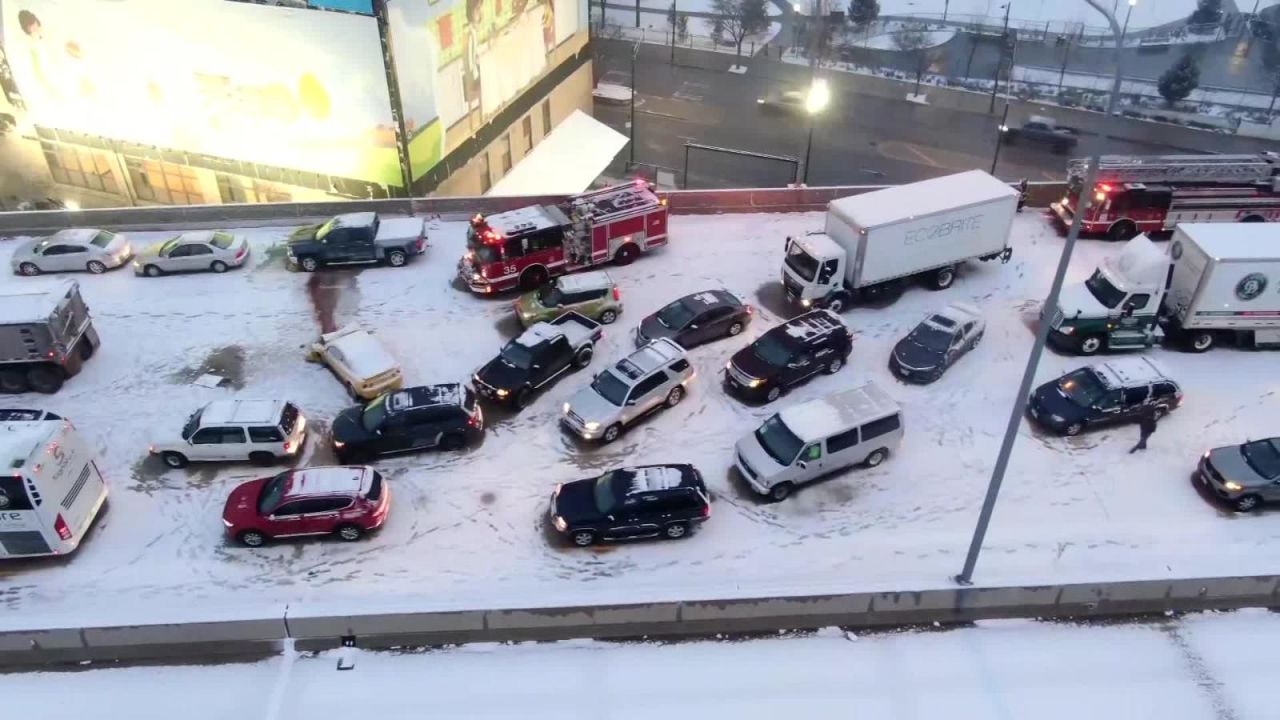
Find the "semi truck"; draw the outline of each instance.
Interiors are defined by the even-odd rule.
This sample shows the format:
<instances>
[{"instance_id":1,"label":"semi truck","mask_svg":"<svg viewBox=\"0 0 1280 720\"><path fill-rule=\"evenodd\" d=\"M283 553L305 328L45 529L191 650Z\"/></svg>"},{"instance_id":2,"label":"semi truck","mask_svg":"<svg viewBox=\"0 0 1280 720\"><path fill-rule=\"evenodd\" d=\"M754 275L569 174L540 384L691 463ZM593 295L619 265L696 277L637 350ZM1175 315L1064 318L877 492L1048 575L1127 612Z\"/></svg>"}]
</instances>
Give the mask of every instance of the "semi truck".
<instances>
[{"instance_id":1,"label":"semi truck","mask_svg":"<svg viewBox=\"0 0 1280 720\"><path fill-rule=\"evenodd\" d=\"M788 298L806 308L823 307L839 312L857 300L872 303L897 299L909 279L922 280L931 289L942 290L952 286L959 266L972 259L1009 261L1011 254L1009 236L1020 193L985 172L976 170L833 200L829 202L824 231L786 239L786 250L780 277Z\"/></svg>"},{"instance_id":2,"label":"semi truck","mask_svg":"<svg viewBox=\"0 0 1280 720\"><path fill-rule=\"evenodd\" d=\"M1280 348L1280 228L1269 224L1179 224L1165 251L1143 234L1129 241L1120 254L1106 259L1085 282L1064 288L1050 318L1049 342L1060 350L1088 356L1099 352L1144 349L1160 342L1192 352L1205 352L1221 342L1256 348Z\"/></svg>"}]
</instances>

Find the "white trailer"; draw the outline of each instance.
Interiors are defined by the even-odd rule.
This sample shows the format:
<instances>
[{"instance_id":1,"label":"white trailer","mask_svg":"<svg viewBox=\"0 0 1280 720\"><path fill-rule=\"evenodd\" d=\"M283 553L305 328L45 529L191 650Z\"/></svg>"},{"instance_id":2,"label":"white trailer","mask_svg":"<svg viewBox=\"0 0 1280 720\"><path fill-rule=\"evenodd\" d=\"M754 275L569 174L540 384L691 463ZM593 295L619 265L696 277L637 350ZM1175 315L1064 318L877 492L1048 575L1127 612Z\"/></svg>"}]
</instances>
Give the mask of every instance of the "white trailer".
<instances>
[{"instance_id":1,"label":"white trailer","mask_svg":"<svg viewBox=\"0 0 1280 720\"><path fill-rule=\"evenodd\" d=\"M969 260L1009 259L1009 236L1020 195L1016 190L980 169L834 200L828 206L825 231L788 239L781 277L788 297L806 307L826 307L838 312L858 298L869 302L897 298L908 279L920 279L934 289L946 289L954 282L958 266Z\"/></svg>"},{"instance_id":2,"label":"white trailer","mask_svg":"<svg viewBox=\"0 0 1280 720\"><path fill-rule=\"evenodd\" d=\"M1223 340L1256 347L1280 347L1280 225L1246 223L1242 224L1180 224L1175 230L1170 247L1173 268L1163 305L1163 328L1167 337L1194 351L1203 352Z\"/></svg>"}]
</instances>

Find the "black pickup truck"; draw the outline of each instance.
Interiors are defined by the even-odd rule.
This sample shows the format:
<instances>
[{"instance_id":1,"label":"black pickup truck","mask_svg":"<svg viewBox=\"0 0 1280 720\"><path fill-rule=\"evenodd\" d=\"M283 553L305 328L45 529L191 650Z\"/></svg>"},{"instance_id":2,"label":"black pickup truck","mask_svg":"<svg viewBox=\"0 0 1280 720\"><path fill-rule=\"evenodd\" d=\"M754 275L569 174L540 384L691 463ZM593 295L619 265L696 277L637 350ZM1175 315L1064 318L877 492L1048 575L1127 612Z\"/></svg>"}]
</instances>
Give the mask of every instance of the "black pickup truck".
<instances>
[{"instance_id":1,"label":"black pickup truck","mask_svg":"<svg viewBox=\"0 0 1280 720\"><path fill-rule=\"evenodd\" d=\"M336 215L324 224L299 227L291 233L287 243L288 263L310 273L324 265L385 262L394 267L404 266L410 257L424 253L426 246L425 221L418 218L403 218L381 219L374 211Z\"/></svg>"},{"instance_id":2,"label":"black pickup truck","mask_svg":"<svg viewBox=\"0 0 1280 720\"><path fill-rule=\"evenodd\" d=\"M509 403L519 410L526 407L532 399L534 392L546 386L569 370L586 368L593 356L594 344L603 336L602 325L576 312L569 312L551 321L536 323L502 348L498 356L481 367L473 375L473 386L482 397L502 403Z\"/></svg>"},{"instance_id":3,"label":"black pickup truck","mask_svg":"<svg viewBox=\"0 0 1280 720\"><path fill-rule=\"evenodd\" d=\"M1057 125L1052 118L1033 116L1019 128L1008 128L1004 133L1004 140L1006 144L1012 145L1022 142L1030 144L1040 144L1049 146L1056 154L1065 154L1074 149L1078 143L1078 131L1073 128Z\"/></svg>"}]
</instances>

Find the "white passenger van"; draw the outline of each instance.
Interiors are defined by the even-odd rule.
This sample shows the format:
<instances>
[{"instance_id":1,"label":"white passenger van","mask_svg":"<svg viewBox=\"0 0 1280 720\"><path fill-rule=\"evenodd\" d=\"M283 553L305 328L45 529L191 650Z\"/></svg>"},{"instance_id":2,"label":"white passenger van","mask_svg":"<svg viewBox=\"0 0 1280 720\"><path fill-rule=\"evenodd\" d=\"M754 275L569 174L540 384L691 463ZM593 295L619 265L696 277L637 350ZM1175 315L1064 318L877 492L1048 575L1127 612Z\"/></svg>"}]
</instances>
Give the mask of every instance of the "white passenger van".
<instances>
[{"instance_id":1,"label":"white passenger van","mask_svg":"<svg viewBox=\"0 0 1280 720\"><path fill-rule=\"evenodd\" d=\"M89 448L69 421L52 414L36 411L0 410L0 559L49 555L62 555L74 551L90 528L107 497L107 489Z\"/></svg>"},{"instance_id":2,"label":"white passenger van","mask_svg":"<svg viewBox=\"0 0 1280 720\"><path fill-rule=\"evenodd\" d=\"M796 486L858 463L871 467L880 465L904 438L900 406L877 385L870 383L784 409L767 419L757 430L738 441L735 448L735 463L739 472L755 491L776 501L788 498Z\"/></svg>"}]
</instances>

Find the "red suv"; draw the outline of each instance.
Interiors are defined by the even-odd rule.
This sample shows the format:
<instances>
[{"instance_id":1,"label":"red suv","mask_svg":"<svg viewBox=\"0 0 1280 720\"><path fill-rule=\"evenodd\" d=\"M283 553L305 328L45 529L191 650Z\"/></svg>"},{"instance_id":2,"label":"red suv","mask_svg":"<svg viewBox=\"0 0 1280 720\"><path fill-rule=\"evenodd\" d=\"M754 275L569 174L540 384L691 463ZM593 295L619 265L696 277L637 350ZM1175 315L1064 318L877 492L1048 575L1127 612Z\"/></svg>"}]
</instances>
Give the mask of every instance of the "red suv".
<instances>
[{"instance_id":1,"label":"red suv","mask_svg":"<svg viewBox=\"0 0 1280 720\"><path fill-rule=\"evenodd\" d=\"M223 520L228 536L250 547L259 547L272 538L332 534L345 541L354 541L384 524L389 508L389 491L381 474L368 466L332 466L285 471L272 477L253 480L240 485L232 491L224 507Z\"/></svg>"}]
</instances>

